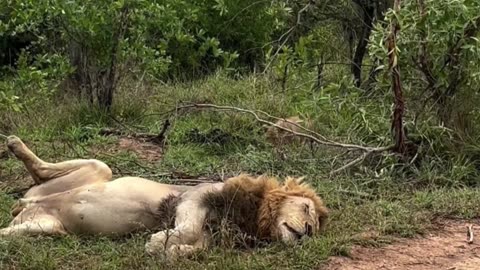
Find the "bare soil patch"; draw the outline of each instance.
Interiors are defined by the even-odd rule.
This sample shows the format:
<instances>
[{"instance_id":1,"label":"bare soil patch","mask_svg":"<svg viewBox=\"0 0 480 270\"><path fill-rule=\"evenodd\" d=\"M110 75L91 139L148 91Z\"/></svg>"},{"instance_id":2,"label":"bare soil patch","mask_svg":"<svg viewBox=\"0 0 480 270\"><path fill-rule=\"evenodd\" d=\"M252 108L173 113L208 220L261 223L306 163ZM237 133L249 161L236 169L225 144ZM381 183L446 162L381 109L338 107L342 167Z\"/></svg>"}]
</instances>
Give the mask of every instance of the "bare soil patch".
<instances>
[{"instance_id":1,"label":"bare soil patch","mask_svg":"<svg viewBox=\"0 0 480 270\"><path fill-rule=\"evenodd\" d=\"M326 265L320 268L326 270L375 270L377 269L388 270L480 270L480 220L464 221L456 221L448 220L441 223L437 229L424 236L411 239L395 239L394 243L381 248L374 248L357 246L352 249L349 257L332 257ZM473 224L474 240L471 244L467 243L467 225Z\"/></svg>"},{"instance_id":2,"label":"bare soil patch","mask_svg":"<svg viewBox=\"0 0 480 270\"><path fill-rule=\"evenodd\" d=\"M159 144L155 143L145 140L139 138L121 137L118 141L118 148L133 152L140 158L152 162L160 160L162 157L163 149Z\"/></svg>"},{"instance_id":3,"label":"bare soil patch","mask_svg":"<svg viewBox=\"0 0 480 270\"><path fill-rule=\"evenodd\" d=\"M128 136L117 136L115 144L102 145L91 147L89 150L90 155L97 158L101 160L102 158L102 154L114 155L121 152L133 153L140 159L144 160L148 162L155 162L159 160L163 157L163 145L153 142L148 138L140 138Z\"/></svg>"}]
</instances>

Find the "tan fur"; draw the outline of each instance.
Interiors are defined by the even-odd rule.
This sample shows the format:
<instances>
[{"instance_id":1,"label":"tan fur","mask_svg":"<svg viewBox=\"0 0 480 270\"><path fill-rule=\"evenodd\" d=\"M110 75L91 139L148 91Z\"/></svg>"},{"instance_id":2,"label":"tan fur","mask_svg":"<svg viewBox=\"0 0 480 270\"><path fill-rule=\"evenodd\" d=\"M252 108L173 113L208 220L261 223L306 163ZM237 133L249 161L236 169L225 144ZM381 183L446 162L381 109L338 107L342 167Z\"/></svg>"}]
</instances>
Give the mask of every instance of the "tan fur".
<instances>
[{"instance_id":1,"label":"tan fur","mask_svg":"<svg viewBox=\"0 0 480 270\"><path fill-rule=\"evenodd\" d=\"M254 177L244 174L228 179L224 183L202 184L192 187L177 185L167 185L136 177L127 177L111 180L112 173L107 165L97 160L74 160L58 163L48 163L40 159L27 148L19 138L13 136L8 138L8 147L23 163L37 183L14 205L12 213L15 217L8 227L0 230L0 235L85 234L124 235L134 231L164 229L152 235L146 246L147 252L153 254L165 254L171 258L192 253L207 246L211 242L212 234L205 228L226 219L243 233L261 239L289 242L318 233L325 223L327 211L321 199L310 186L301 183L301 179L287 178L283 184L273 177L264 176Z\"/></svg>"},{"instance_id":2,"label":"tan fur","mask_svg":"<svg viewBox=\"0 0 480 270\"><path fill-rule=\"evenodd\" d=\"M275 189L269 190L266 194L264 201L261 206L258 219L260 235L264 237L275 237L279 234L275 229L276 224L274 222L280 214L280 209L286 198L291 197L307 198L313 201L317 215L319 223L315 232L320 232L325 227L328 216L328 211L321 199L308 184L301 184L302 178L295 179L288 176L283 186Z\"/></svg>"},{"instance_id":3,"label":"tan fur","mask_svg":"<svg viewBox=\"0 0 480 270\"><path fill-rule=\"evenodd\" d=\"M245 232L251 236L266 240L276 240L281 238L278 230L278 226L277 222L281 214L281 209L284 203L287 198L306 198L310 199L315 207L316 219L314 232L317 233L324 227L328 215L328 211L321 199L309 185L301 183L302 178L296 179L288 176L286 180L282 185L275 177L261 176L256 178L243 174L226 180L222 191L214 194L207 194L206 199L209 203L208 207L215 210L216 215L217 214L238 226L241 231ZM300 221L304 219L300 213L296 216ZM301 231L304 228L295 228ZM255 223L251 223L254 219Z\"/></svg>"},{"instance_id":4,"label":"tan fur","mask_svg":"<svg viewBox=\"0 0 480 270\"><path fill-rule=\"evenodd\" d=\"M303 142L305 141L305 138L301 138L285 130L280 129L274 126L267 127L266 135L267 141L274 145L278 145L287 144L294 142L294 141ZM313 123L309 120L305 120L299 119L301 118L297 116L293 116L285 119L278 120L275 124L286 129L301 133L305 133L301 128L296 125L304 126L308 129L312 129Z\"/></svg>"}]
</instances>

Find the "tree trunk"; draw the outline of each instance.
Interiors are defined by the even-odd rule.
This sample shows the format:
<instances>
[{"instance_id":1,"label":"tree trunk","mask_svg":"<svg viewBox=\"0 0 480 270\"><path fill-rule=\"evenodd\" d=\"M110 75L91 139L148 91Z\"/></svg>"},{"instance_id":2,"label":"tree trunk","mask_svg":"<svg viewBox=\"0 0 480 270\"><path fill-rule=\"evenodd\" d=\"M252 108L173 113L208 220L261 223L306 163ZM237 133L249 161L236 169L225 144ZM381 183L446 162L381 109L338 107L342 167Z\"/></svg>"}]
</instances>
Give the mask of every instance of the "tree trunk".
<instances>
[{"instance_id":1,"label":"tree trunk","mask_svg":"<svg viewBox=\"0 0 480 270\"><path fill-rule=\"evenodd\" d=\"M363 25L358 43L353 57L352 66L352 73L354 77L355 86L360 88L361 82L361 72L363 60L366 53L369 39L371 32L375 14L375 10L373 6L366 3L362 6L363 12Z\"/></svg>"},{"instance_id":2,"label":"tree trunk","mask_svg":"<svg viewBox=\"0 0 480 270\"><path fill-rule=\"evenodd\" d=\"M396 44L397 35L400 30L400 26L396 18L393 18L391 22L391 31L389 36L387 40L387 46L389 54L389 66L391 71L392 83L392 88L394 96L394 109L392 125L392 129L394 132L395 146L394 151L404 155L406 151L405 142L406 141L404 128L403 125L404 105L404 101L401 80L400 73L400 69L398 65L398 58ZM394 11L398 14L400 10L400 4L401 0L394 0Z\"/></svg>"},{"instance_id":3,"label":"tree trunk","mask_svg":"<svg viewBox=\"0 0 480 270\"><path fill-rule=\"evenodd\" d=\"M101 91L98 92L98 97L97 95L99 107L107 112L110 112L111 107L113 104L113 94L116 87L116 72L115 65L112 65L106 75L102 76L99 76L102 81L101 84Z\"/></svg>"},{"instance_id":4,"label":"tree trunk","mask_svg":"<svg viewBox=\"0 0 480 270\"><path fill-rule=\"evenodd\" d=\"M322 87L323 75L324 63L323 56L321 56L317 64L317 77L316 82L314 88L316 90L320 89Z\"/></svg>"},{"instance_id":5,"label":"tree trunk","mask_svg":"<svg viewBox=\"0 0 480 270\"><path fill-rule=\"evenodd\" d=\"M379 73L381 69L379 69L380 64L380 60L376 58L373 62L374 63L371 68L369 72L368 79L363 83L362 88L363 90L364 88L366 93L370 93L373 88L374 88L376 83L377 83L377 76Z\"/></svg>"},{"instance_id":6,"label":"tree trunk","mask_svg":"<svg viewBox=\"0 0 480 270\"><path fill-rule=\"evenodd\" d=\"M118 27L112 36L112 41L109 66L104 74L103 74L98 77L102 80L100 88L101 91L97 92L98 96L98 103L101 109L110 112L113 101L114 92L117 86L118 74L118 54L120 47L120 43L124 36L127 29L128 23L129 10L125 5L121 11L119 17Z\"/></svg>"}]
</instances>

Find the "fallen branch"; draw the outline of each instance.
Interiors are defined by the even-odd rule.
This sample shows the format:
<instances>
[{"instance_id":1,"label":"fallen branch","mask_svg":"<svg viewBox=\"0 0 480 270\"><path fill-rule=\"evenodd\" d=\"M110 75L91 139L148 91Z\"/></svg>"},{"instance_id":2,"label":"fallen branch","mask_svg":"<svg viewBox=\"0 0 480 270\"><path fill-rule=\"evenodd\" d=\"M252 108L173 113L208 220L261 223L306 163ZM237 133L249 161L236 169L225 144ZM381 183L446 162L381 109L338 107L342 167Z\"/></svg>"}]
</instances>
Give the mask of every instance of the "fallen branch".
<instances>
[{"instance_id":1,"label":"fallen branch","mask_svg":"<svg viewBox=\"0 0 480 270\"><path fill-rule=\"evenodd\" d=\"M252 115L258 122L272 126L285 131L291 133L296 136L307 138L317 143L322 145L341 148L345 148L351 150L360 150L366 152L376 153L391 150L393 146L378 147L374 147L358 145L353 144L341 143L326 139L323 135L321 135L314 131L308 129L300 125L292 123L300 128L305 131L313 135L294 131L288 128L283 127L272 122L259 117L258 113L263 114L268 117L279 120L285 120L284 118L274 117L265 112L256 110L256 111L230 106L223 106L211 104L193 104L188 107L201 108L210 108L220 110L226 110L235 111ZM321 139L314 136L316 136L323 138Z\"/></svg>"},{"instance_id":2,"label":"fallen branch","mask_svg":"<svg viewBox=\"0 0 480 270\"><path fill-rule=\"evenodd\" d=\"M474 240L473 225L468 225L467 228L467 242L468 244L472 244Z\"/></svg>"},{"instance_id":3,"label":"fallen branch","mask_svg":"<svg viewBox=\"0 0 480 270\"><path fill-rule=\"evenodd\" d=\"M294 130L278 125L275 123L264 119L259 116L260 114L271 119L280 120L286 120L286 119L273 116L263 111L257 110L251 110L230 106L224 106L212 104L187 104L189 105L180 106L175 109L175 111L182 109L196 108L199 109L212 109L222 111L233 111L251 115L259 122L287 132L299 137L306 138L321 145L346 149L350 151L355 150L364 152L361 156L343 166L342 167L331 172L330 175L336 174L365 160L371 154L384 152L394 149L394 145L379 147L374 147L352 144L336 142L328 139L316 132L296 123L290 122L293 125L298 127L307 133L294 131Z\"/></svg>"}]
</instances>

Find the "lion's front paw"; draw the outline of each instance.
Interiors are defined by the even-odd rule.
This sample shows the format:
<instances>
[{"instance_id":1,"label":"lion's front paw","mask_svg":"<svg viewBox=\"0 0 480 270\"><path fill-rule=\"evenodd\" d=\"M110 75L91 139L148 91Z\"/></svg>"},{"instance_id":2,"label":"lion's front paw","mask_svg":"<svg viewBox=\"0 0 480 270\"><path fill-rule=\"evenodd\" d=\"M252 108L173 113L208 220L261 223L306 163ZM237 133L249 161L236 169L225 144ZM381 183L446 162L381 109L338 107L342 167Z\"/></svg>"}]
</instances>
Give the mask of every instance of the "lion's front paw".
<instances>
[{"instance_id":1,"label":"lion's front paw","mask_svg":"<svg viewBox=\"0 0 480 270\"><path fill-rule=\"evenodd\" d=\"M198 249L192 245L180 244L172 244L167 246L164 242L158 242L154 240L150 240L145 247L147 253L153 256L166 258L164 259L169 260L174 260L180 257L188 256L193 253Z\"/></svg>"},{"instance_id":2,"label":"lion's front paw","mask_svg":"<svg viewBox=\"0 0 480 270\"><path fill-rule=\"evenodd\" d=\"M171 245L166 252L166 255L168 260L172 260L176 259L180 257L184 257L192 254L196 251L200 249L192 245L181 244L179 245Z\"/></svg>"},{"instance_id":3,"label":"lion's front paw","mask_svg":"<svg viewBox=\"0 0 480 270\"><path fill-rule=\"evenodd\" d=\"M162 253L165 251L166 247L166 239L164 236L163 232L158 232L160 233L153 234L148 242L146 243L145 248L147 253L153 255L158 255L158 253Z\"/></svg>"},{"instance_id":4,"label":"lion's front paw","mask_svg":"<svg viewBox=\"0 0 480 270\"><path fill-rule=\"evenodd\" d=\"M162 231L152 235L149 241L147 242L145 246L147 253L151 254L152 255L156 255L161 254L168 250L168 249L171 245L175 244L178 237L174 236L174 231L170 230L165 230L163 231Z\"/></svg>"}]
</instances>

